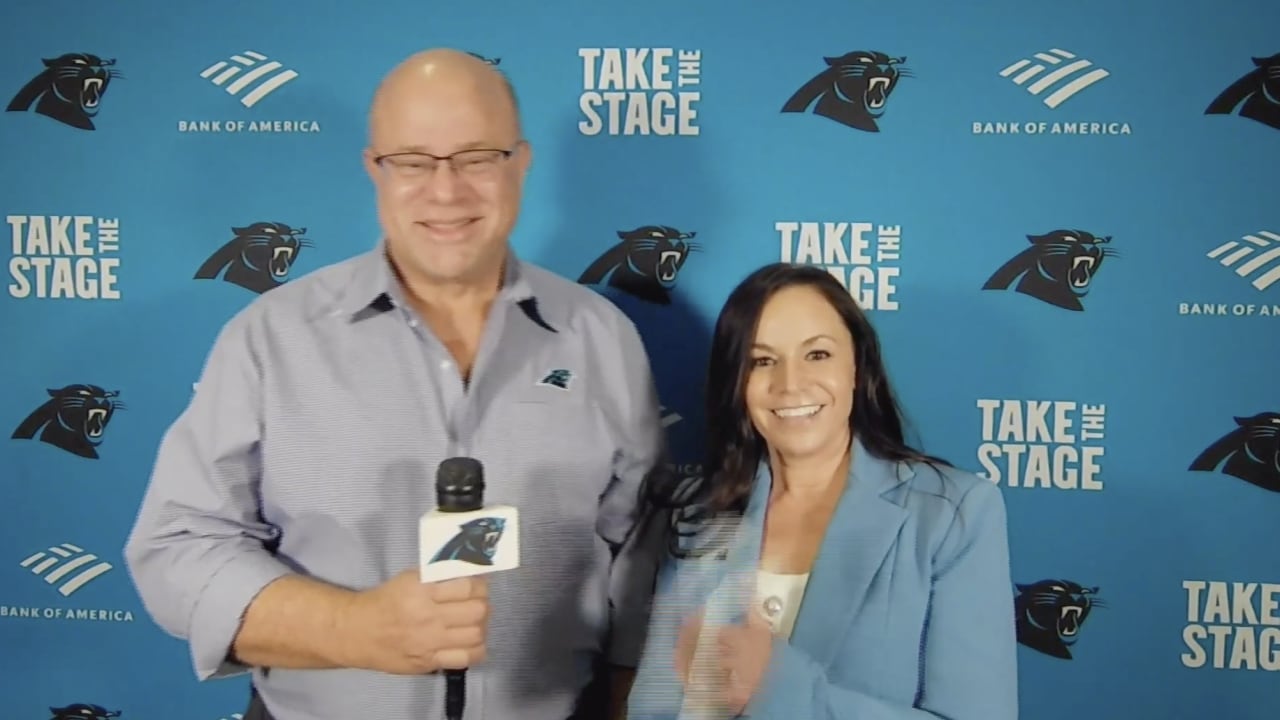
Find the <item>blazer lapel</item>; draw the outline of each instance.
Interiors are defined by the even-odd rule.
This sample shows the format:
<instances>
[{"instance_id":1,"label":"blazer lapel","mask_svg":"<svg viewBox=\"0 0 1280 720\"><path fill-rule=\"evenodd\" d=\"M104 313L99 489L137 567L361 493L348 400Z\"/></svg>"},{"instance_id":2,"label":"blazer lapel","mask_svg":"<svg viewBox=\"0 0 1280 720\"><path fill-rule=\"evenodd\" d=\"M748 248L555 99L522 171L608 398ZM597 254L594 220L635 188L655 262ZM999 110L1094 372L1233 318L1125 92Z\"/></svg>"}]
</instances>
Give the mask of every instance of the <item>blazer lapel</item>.
<instances>
[{"instance_id":1,"label":"blazer lapel","mask_svg":"<svg viewBox=\"0 0 1280 720\"><path fill-rule=\"evenodd\" d=\"M793 644L810 652L814 659L825 666L833 660L848 626L859 609L871 583L894 544L907 515L906 509L894 501L889 493L909 475L900 476L898 464L871 457L855 437L849 480L830 522L809 580L792 637Z\"/></svg>"}]
</instances>

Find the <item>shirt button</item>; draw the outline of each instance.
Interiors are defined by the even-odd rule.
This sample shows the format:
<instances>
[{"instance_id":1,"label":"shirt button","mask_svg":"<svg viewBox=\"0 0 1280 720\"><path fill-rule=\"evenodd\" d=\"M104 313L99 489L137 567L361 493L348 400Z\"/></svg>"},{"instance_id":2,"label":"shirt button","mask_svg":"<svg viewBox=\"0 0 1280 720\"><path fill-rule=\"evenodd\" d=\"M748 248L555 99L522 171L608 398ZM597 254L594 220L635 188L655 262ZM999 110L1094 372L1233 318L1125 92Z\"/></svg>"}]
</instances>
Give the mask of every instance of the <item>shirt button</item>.
<instances>
[{"instance_id":1,"label":"shirt button","mask_svg":"<svg viewBox=\"0 0 1280 720\"><path fill-rule=\"evenodd\" d=\"M451 363L448 361L443 361L439 364L442 370L449 370L451 367Z\"/></svg>"}]
</instances>

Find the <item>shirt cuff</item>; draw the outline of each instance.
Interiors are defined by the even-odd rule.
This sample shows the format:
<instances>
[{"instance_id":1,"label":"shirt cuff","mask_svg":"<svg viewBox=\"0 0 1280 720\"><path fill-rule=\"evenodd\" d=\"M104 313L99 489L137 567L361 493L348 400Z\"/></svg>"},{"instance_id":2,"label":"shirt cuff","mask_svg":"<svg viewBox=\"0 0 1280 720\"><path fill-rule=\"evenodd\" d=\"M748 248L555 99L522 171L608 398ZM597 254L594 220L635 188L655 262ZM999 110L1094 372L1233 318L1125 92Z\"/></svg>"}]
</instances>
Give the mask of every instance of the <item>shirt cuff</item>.
<instances>
[{"instance_id":1,"label":"shirt cuff","mask_svg":"<svg viewBox=\"0 0 1280 720\"><path fill-rule=\"evenodd\" d=\"M199 680L205 680L228 677L248 672L249 666L229 661L230 651L246 610L262 589L275 580L293 572L285 565L267 554L251 552L234 556L215 572L201 592L193 610L188 633L194 666Z\"/></svg>"}]
</instances>

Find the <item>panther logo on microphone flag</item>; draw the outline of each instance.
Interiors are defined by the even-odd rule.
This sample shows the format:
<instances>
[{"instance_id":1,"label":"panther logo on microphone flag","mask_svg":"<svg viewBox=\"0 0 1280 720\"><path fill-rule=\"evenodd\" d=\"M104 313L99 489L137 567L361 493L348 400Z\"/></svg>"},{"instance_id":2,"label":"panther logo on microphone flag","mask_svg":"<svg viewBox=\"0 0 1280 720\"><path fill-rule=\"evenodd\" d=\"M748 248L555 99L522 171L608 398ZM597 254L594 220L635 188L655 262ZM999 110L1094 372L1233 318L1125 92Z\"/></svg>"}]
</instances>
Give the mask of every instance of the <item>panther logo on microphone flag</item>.
<instances>
[{"instance_id":1,"label":"panther logo on microphone flag","mask_svg":"<svg viewBox=\"0 0 1280 720\"><path fill-rule=\"evenodd\" d=\"M446 560L457 560L473 564L489 566L493 565L494 555L505 528L505 519L500 517L484 517L469 521L460 525L460 531L440 548L430 562L435 563Z\"/></svg>"},{"instance_id":2,"label":"panther logo on microphone flag","mask_svg":"<svg viewBox=\"0 0 1280 720\"><path fill-rule=\"evenodd\" d=\"M422 582L435 582L514 569L520 566L520 534L518 510L514 506L494 505L467 512L443 512L437 509L425 513L420 519L419 532L419 553L420 575Z\"/></svg>"}]
</instances>

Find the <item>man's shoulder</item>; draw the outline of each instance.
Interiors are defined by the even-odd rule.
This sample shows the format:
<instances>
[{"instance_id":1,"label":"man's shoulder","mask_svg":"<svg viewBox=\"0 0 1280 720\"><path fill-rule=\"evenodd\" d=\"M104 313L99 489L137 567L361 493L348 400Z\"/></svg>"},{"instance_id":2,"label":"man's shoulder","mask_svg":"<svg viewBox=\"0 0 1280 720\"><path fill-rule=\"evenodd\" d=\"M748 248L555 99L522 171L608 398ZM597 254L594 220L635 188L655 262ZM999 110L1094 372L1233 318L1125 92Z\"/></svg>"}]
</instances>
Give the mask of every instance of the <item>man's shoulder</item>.
<instances>
[{"instance_id":1,"label":"man's shoulder","mask_svg":"<svg viewBox=\"0 0 1280 720\"><path fill-rule=\"evenodd\" d=\"M227 322L223 332L247 331L267 327L276 328L305 325L316 319L341 310L356 285L355 281L366 269L371 257L367 251L315 269L304 275L281 284L263 293L248 303Z\"/></svg>"},{"instance_id":2,"label":"man's shoulder","mask_svg":"<svg viewBox=\"0 0 1280 720\"><path fill-rule=\"evenodd\" d=\"M527 261L521 261L521 271L540 304L545 306L569 328L597 333L601 331L607 331L632 333L636 331L635 325L629 316L610 299L591 288L573 281L562 275Z\"/></svg>"}]
</instances>

